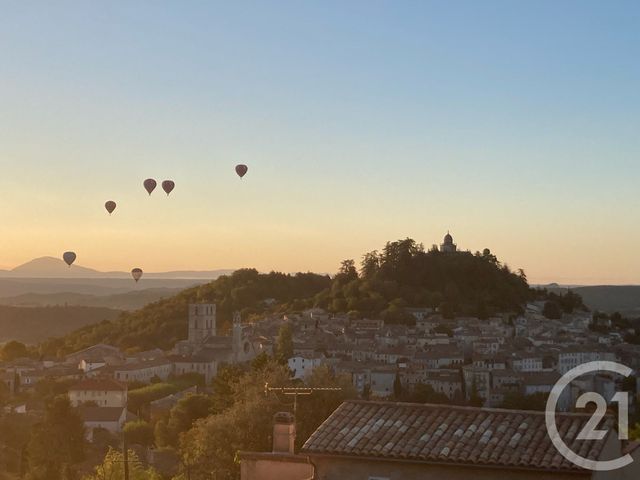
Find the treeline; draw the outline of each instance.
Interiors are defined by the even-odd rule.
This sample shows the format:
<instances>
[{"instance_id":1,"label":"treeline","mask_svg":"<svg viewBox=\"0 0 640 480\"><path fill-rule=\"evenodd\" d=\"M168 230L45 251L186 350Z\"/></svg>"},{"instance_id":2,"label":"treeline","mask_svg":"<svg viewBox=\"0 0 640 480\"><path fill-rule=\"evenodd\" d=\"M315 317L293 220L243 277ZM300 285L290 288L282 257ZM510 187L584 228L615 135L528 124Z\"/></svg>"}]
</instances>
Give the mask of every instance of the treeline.
<instances>
[{"instance_id":1,"label":"treeline","mask_svg":"<svg viewBox=\"0 0 640 480\"><path fill-rule=\"evenodd\" d=\"M487 249L480 253L460 252L453 254L443 253L436 250L425 251L422 245L408 238L394 242L388 242L381 252L375 251L365 254L358 269L354 260L345 260L342 264L340 271L334 278L331 287L316 296L316 305L337 312L349 312L355 316L380 316L389 323L403 323L412 321L411 316L405 312L405 307L424 307L437 308L447 317L458 315L473 315L484 319L495 312L520 311L525 302L533 298L533 293L530 289L524 271L513 272L507 265L503 264Z\"/></svg>"},{"instance_id":2,"label":"treeline","mask_svg":"<svg viewBox=\"0 0 640 480\"><path fill-rule=\"evenodd\" d=\"M549 319L560 319L565 314L570 314L579 311L588 311L588 309L584 303L582 297L578 294L570 290L563 294L561 293L550 292L545 289L536 289L535 292L536 298L546 301L543 311L544 316Z\"/></svg>"},{"instance_id":3,"label":"treeline","mask_svg":"<svg viewBox=\"0 0 640 480\"><path fill-rule=\"evenodd\" d=\"M187 338L187 304L197 302L211 302L217 305L218 332L223 332L229 328L234 311L240 311L245 319L275 311L311 307L316 294L330 286L330 277L311 273L298 273L294 275L275 272L262 274L253 269L242 269L228 276L223 276L210 283L185 290L175 296L152 303L137 311L122 313L118 318L83 327L63 337L51 339L41 344L38 353L42 355L61 355L99 343L106 343L130 350L143 350L155 348L170 349L177 341Z\"/></svg>"}]
</instances>

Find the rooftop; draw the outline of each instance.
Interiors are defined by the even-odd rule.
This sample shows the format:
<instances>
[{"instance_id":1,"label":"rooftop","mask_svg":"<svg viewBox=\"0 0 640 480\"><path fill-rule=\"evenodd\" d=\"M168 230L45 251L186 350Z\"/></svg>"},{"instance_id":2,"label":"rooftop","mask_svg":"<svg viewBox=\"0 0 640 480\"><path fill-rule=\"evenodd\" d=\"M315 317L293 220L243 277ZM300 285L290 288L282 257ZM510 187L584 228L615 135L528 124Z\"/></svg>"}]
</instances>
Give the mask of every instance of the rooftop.
<instances>
[{"instance_id":1,"label":"rooftop","mask_svg":"<svg viewBox=\"0 0 640 480\"><path fill-rule=\"evenodd\" d=\"M510 468L561 471L584 471L562 457L551 443L546 430L544 412L447 406L440 405L365 401L356 400L345 402L316 430L303 446L302 454L333 455L385 460L401 460L414 462L468 464ZM605 441L579 441L574 439L591 415L573 414L557 414L558 430L569 447L586 458L597 459L602 454Z\"/></svg>"},{"instance_id":2,"label":"rooftop","mask_svg":"<svg viewBox=\"0 0 640 480\"><path fill-rule=\"evenodd\" d=\"M70 389L70 391L126 391L127 389L126 385L109 378L96 378L94 379L85 379L74 385Z\"/></svg>"}]
</instances>

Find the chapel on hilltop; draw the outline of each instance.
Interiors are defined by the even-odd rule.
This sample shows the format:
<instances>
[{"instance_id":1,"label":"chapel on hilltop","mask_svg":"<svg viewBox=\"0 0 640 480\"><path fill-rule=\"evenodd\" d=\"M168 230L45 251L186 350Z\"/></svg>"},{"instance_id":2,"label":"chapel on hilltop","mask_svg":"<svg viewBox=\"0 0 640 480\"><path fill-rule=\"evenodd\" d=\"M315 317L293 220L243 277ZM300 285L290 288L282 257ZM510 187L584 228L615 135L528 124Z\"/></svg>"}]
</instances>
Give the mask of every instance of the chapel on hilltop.
<instances>
[{"instance_id":1,"label":"chapel on hilltop","mask_svg":"<svg viewBox=\"0 0 640 480\"><path fill-rule=\"evenodd\" d=\"M457 251L457 245L453 242L453 238L449 232L448 231L444 238L443 242L440 246L440 252L447 253L456 253Z\"/></svg>"}]
</instances>

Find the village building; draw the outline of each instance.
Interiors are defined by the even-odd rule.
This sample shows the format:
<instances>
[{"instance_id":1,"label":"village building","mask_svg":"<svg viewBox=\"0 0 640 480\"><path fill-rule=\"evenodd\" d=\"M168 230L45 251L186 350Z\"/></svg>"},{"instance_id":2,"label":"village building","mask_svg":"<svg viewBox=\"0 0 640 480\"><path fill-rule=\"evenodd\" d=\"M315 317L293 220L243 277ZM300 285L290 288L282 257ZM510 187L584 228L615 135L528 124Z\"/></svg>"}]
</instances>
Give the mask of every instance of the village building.
<instances>
[{"instance_id":1,"label":"village building","mask_svg":"<svg viewBox=\"0 0 640 480\"><path fill-rule=\"evenodd\" d=\"M85 437L87 441L92 442L94 437L94 433L96 429L103 429L113 434L119 434L122 430L127 419L127 410L123 407L105 407L81 406L78 410L84 424L85 430Z\"/></svg>"},{"instance_id":2,"label":"village building","mask_svg":"<svg viewBox=\"0 0 640 480\"><path fill-rule=\"evenodd\" d=\"M113 375L116 380L123 382L138 382L149 383L153 379L167 380L173 371L173 365L171 361L165 358L159 358L153 360L143 361L139 363L129 363L119 366L113 368Z\"/></svg>"}]
</instances>

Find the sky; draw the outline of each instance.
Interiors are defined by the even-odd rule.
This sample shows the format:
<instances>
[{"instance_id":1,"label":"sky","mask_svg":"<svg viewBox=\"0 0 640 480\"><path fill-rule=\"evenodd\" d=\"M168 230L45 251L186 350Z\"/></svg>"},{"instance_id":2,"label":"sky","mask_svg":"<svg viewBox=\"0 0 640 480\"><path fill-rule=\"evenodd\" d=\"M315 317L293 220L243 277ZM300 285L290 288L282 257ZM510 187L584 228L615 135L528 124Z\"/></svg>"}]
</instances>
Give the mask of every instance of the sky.
<instances>
[{"instance_id":1,"label":"sky","mask_svg":"<svg viewBox=\"0 0 640 480\"><path fill-rule=\"evenodd\" d=\"M75 250L80 265L105 270L127 270L137 266L149 271L254 267L262 270L335 272L341 260L382 248L387 241L410 237L430 247L450 231L460 249L479 250L487 247L511 267L524 269L532 283L607 284L640 283L640 28L640 3L587 1L263 1L10 1L0 0L0 268L11 268L33 258ZM148 197L141 184L146 177L175 180L177 189L167 198L160 189ZM233 171L238 162L250 166L242 181ZM112 217L102 207L107 199L119 203Z\"/></svg>"}]
</instances>

